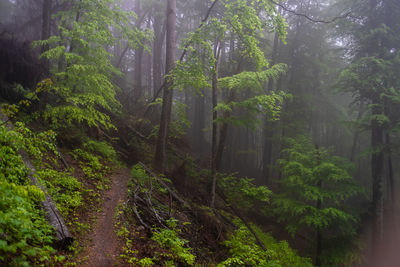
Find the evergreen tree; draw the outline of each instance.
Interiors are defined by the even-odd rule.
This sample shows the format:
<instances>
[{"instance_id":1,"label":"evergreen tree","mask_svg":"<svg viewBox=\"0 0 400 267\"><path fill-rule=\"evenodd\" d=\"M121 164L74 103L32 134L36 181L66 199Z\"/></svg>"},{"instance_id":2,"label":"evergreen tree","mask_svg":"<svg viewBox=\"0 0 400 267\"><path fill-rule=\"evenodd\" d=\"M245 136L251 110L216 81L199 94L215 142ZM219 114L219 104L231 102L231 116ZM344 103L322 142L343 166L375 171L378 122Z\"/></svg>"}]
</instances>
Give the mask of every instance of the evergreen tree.
<instances>
[{"instance_id":1,"label":"evergreen tree","mask_svg":"<svg viewBox=\"0 0 400 267\"><path fill-rule=\"evenodd\" d=\"M372 194L373 240L373 244L378 244L383 237L384 187L384 163L385 131L390 135L388 131L390 123L387 115L394 106L389 103L393 100L390 96L396 95L400 88L395 74L392 70L397 67L400 50L399 42L400 30L400 25L397 18L400 14L400 7L398 1L363 0L356 3L359 5L353 5L354 12L358 15L360 19L351 21L354 58L351 64L341 74L340 81L342 90L351 92L357 101L367 103L369 108L368 121L371 138L371 162Z\"/></svg>"},{"instance_id":2,"label":"evergreen tree","mask_svg":"<svg viewBox=\"0 0 400 267\"><path fill-rule=\"evenodd\" d=\"M282 150L279 162L282 172L283 178L277 181L279 185L279 192L273 199L273 211L279 221L285 223L287 231L293 235L300 233L308 235L315 233L316 239L315 244L316 266L336 266L345 260L345 255L350 248L343 243L332 246L328 244L341 236L349 240L355 237L357 217L344 208L344 204L347 199L361 192L360 187L356 185L349 173L351 165L342 158L331 156L329 151L318 147L314 147L309 139L303 136L297 139L288 139L286 148ZM340 254L334 255L331 251L327 251L328 247L334 248ZM337 247L343 247L342 252Z\"/></svg>"}]
</instances>

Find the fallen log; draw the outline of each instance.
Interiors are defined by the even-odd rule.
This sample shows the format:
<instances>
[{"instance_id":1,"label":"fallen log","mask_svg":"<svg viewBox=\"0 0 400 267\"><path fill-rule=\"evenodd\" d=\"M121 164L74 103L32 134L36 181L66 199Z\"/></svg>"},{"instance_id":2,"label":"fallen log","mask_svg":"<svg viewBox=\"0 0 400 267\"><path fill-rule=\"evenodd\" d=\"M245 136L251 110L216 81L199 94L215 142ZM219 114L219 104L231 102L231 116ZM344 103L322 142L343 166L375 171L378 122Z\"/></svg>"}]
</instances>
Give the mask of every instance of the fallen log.
<instances>
[{"instance_id":1,"label":"fallen log","mask_svg":"<svg viewBox=\"0 0 400 267\"><path fill-rule=\"evenodd\" d=\"M52 200L45 187L41 185L37 178L35 176L36 170L30 161L29 157L25 151L21 150L19 152L26 167L30 169L30 173L28 175L31 181L31 184L37 186L43 191L45 195L45 199L42 203L42 207L45 212L45 216L50 225L53 226L56 232L56 245L61 248L65 248L73 242L73 238L68 229L63 218L59 212L53 200Z\"/></svg>"},{"instance_id":2,"label":"fallen log","mask_svg":"<svg viewBox=\"0 0 400 267\"><path fill-rule=\"evenodd\" d=\"M45 217L49 224L54 227L55 233L55 245L61 249L65 248L71 244L74 240L67 227L63 218L56 207L54 202L51 198L46 189L38 180L35 176L36 170L29 158L28 154L23 150L17 151L21 156L25 166L30 170L28 176L31 182L31 184L36 186L44 192L45 196L45 200L41 202L42 207L45 212ZM0 115L0 119L6 124L8 129L12 129L13 127L12 123L10 123L7 117L1 114Z\"/></svg>"}]
</instances>

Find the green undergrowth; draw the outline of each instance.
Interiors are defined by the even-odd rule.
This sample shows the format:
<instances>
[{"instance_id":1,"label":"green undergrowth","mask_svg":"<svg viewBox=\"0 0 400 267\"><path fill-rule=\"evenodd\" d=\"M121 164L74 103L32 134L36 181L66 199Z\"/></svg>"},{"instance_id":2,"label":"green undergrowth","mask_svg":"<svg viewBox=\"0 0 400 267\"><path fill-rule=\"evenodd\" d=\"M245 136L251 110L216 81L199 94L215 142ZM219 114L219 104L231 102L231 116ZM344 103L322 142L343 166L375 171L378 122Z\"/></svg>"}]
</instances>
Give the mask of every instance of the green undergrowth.
<instances>
[{"instance_id":1,"label":"green undergrowth","mask_svg":"<svg viewBox=\"0 0 400 267\"><path fill-rule=\"evenodd\" d=\"M265 252L256 242L255 238L249 230L238 222L235 223L239 225L239 227L235 232L231 234L227 240L223 242L226 247L229 248L229 257L217 265L221 267L226 266L245 266L280 267L278 266L287 267L302 267L313 266L310 259L301 257L292 249L291 249L286 241L277 241L268 233L263 232L259 227L252 225L252 227L261 241L267 249Z\"/></svg>"},{"instance_id":2,"label":"green undergrowth","mask_svg":"<svg viewBox=\"0 0 400 267\"><path fill-rule=\"evenodd\" d=\"M56 133L52 131L34 132L20 122L16 122L12 130L7 129L4 125L0 125L0 253L0 265L6 266L67 265L74 265L74 256L78 254L82 248L78 238L66 252L57 252L52 246L54 239L54 229L46 222L41 206L41 202L44 198L44 192L39 188L32 185L29 176L31 172L25 165L18 151L26 151L36 170L35 176L43 187L44 186L59 210L74 237L79 237L90 230L91 224L88 220L82 220L82 216L100 205L100 194L109 184L109 175L111 171L111 165L118 166L116 154L111 145L89 139L82 147L70 152L79 167L66 168L60 161L61 156L56 146Z\"/></svg>"},{"instance_id":3,"label":"green undergrowth","mask_svg":"<svg viewBox=\"0 0 400 267\"><path fill-rule=\"evenodd\" d=\"M155 260L163 259L165 265L170 266L175 266L175 263L181 263L190 266L194 264L196 257L191 252L191 248L187 246L188 241L184 239L179 237L181 230L178 226L178 220L174 218L169 218L166 223L169 228L156 228L151 239L157 243L160 247L167 250L166 252L161 252L155 253Z\"/></svg>"},{"instance_id":4,"label":"green undergrowth","mask_svg":"<svg viewBox=\"0 0 400 267\"><path fill-rule=\"evenodd\" d=\"M165 220L165 224L161 226L157 224L151 225L146 217L150 214L137 205L133 205L132 193L136 195L136 199L151 194L160 198L164 195L168 195L156 179L152 177L139 164L132 167L131 173L132 177L129 186L130 197L127 203L120 203L115 215L117 234L123 243L123 251L120 257L121 262L136 266L247 266L302 267L313 266L310 259L299 256L295 250L291 249L286 241L277 241L268 233L263 232L259 227L252 225L253 229L268 250L264 251L257 243L253 235L238 219L234 219L235 227L229 229L225 241L221 242L219 251L208 251L211 246L194 240L202 237L195 232L190 232L195 228L209 227L205 225L199 225L193 228L189 226L200 222L179 215L179 206L175 206L175 210L171 211L172 216ZM238 208L253 208L259 204L268 202L271 192L265 187L258 187L253 185L250 179L242 179L229 175L222 178L221 185L222 189L234 186L236 190L232 190L227 195L228 201L235 204L239 200L244 204ZM143 227L135 214L135 209L151 227L149 231ZM225 211L221 211L228 218L236 218L231 214ZM207 217L211 220L214 215L211 209ZM163 205L168 208L168 197ZM162 214L162 209L158 207L157 213ZM169 179L164 178L167 184ZM190 236L190 242L186 239Z\"/></svg>"},{"instance_id":5,"label":"green undergrowth","mask_svg":"<svg viewBox=\"0 0 400 267\"><path fill-rule=\"evenodd\" d=\"M152 224L151 237L147 237L146 229L136 222L134 211L137 207L132 207L131 203L126 204L120 203L115 213L116 223L117 235L123 243L122 252L120 256L120 261L135 266L193 266L195 262L196 256L192 253L192 249L188 245L188 241L181 237L182 231L189 222L181 222L171 217L165 220L165 225L162 227ZM138 164L131 168L131 175L133 179L129 182L128 191L129 198L128 203L132 198L132 194L142 194L145 196L150 196L156 194L160 197L167 194L166 189L153 177L149 176L141 166ZM156 208L158 213L163 214L167 213L168 204L158 203ZM135 210L139 213L145 218L146 214L140 210ZM163 176L163 181L167 183L172 182Z\"/></svg>"},{"instance_id":6,"label":"green undergrowth","mask_svg":"<svg viewBox=\"0 0 400 267\"><path fill-rule=\"evenodd\" d=\"M127 219L126 215L131 215L121 203L115 213L116 223L117 235L123 243L122 252L119 256L119 261L135 266L194 266L196 257L192 252L193 249L186 244L189 242L180 236L182 230L178 224L178 220L174 218L167 219L167 228L163 228L157 227L152 230L152 236L150 239L145 235L141 226L136 226L132 220ZM141 250L151 251L151 253L144 253Z\"/></svg>"},{"instance_id":7,"label":"green undergrowth","mask_svg":"<svg viewBox=\"0 0 400 267\"><path fill-rule=\"evenodd\" d=\"M40 201L44 200L44 193L37 187L32 185L28 176L30 170L26 168L22 159L18 152L21 149L25 150L30 154L34 154L36 159L44 157L42 151L53 148L51 144L54 137L54 132L44 132L34 136L22 123L16 123L14 130L9 130L3 125L0 126L0 198L0 261L2 265L17 266L28 266L34 264L41 264L49 261L55 250L50 246L53 240L53 231L44 218L43 213L40 207Z\"/></svg>"}]
</instances>

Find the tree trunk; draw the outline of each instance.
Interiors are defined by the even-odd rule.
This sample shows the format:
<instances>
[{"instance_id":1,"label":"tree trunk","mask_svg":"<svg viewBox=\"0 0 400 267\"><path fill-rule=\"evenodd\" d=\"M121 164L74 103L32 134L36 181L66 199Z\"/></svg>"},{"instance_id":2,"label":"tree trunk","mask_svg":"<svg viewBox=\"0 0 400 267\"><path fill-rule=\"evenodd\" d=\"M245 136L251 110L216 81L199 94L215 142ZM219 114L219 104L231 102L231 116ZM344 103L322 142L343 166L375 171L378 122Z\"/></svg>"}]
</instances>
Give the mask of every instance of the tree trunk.
<instances>
[{"instance_id":1,"label":"tree trunk","mask_svg":"<svg viewBox=\"0 0 400 267\"><path fill-rule=\"evenodd\" d=\"M322 264L321 260L322 250L322 233L320 229L318 229L316 233L316 266L320 267ZM321 163L321 157L318 144L317 146L316 144L315 147L317 155L317 165L318 167ZM322 202L320 197L317 201L317 209L320 210L322 209ZM322 189L322 179L320 178L317 185L321 193Z\"/></svg>"},{"instance_id":2,"label":"tree trunk","mask_svg":"<svg viewBox=\"0 0 400 267\"><path fill-rule=\"evenodd\" d=\"M372 151L371 162L372 184L373 188L372 189L373 196L372 197L373 219L373 244L377 245L382 240L383 234L383 172L384 160L382 148L384 143L383 140L383 130L382 126L378 120L374 118L371 122L371 143ZM381 109L378 105L380 103L373 103L375 104L372 109L372 116L377 116L382 114Z\"/></svg>"},{"instance_id":3,"label":"tree trunk","mask_svg":"<svg viewBox=\"0 0 400 267\"><path fill-rule=\"evenodd\" d=\"M221 170L222 159L223 153L224 150L227 137L228 129L228 123L224 122L221 127L220 131L219 132L219 136L218 145L215 157L215 167L217 171ZM228 99L227 103L228 103L234 100L235 96L235 91L231 90L229 93ZM225 120L230 116L230 112L226 111L223 116Z\"/></svg>"},{"instance_id":4,"label":"tree trunk","mask_svg":"<svg viewBox=\"0 0 400 267\"><path fill-rule=\"evenodd\" d=\"M155 156L155 167L159 172L164 173L166 165L166 148L168 140L169 128L171 117L173 94L173 81L167 78L163 94L163 100L160 124ZM168 0L167 4L166 49L166 73L168 74L173 70L176 53L176 0Z\"/></svg>"},{"instance_id":5,"label":"tree trunk","mask_svg":"<svg viewBox=\"0 0 400 267\"><path fill-rule=\"evenodd\" d=\"M154 12L155 13L154 18L153 30L154 30L153 54L153 96L155 96L158 89L161 87L162 83L161 76L162 78L162 49L165 37L165 27L163 27L163 18L160 14L160 6L158 3L155 7Z\"/></svg>"},{"instance_id":6,"label":"tree trunk","mask_svg":"<svg viewBox=\"0 0 400 267\"><path fill-rule=\"evenodd\" d=\"M138 47L135 52L134 81L134 88L133 97L135 102L139 100L142 96L143 92L142 83L142 66L143 50L144 52L143 46ZM141 14L141 0L136 0L135 7L135 12L138 18L138 19L136 27L140 28L141 24L140 26L142 20L140 20Z\"/></svg>"},{"instance_id":7,"label":"tree trunk","mask_svg":"<svg viewBox=\"0 0 400 267\"><path fill-rule=\"evenodd\" d=\"M203 155L205 151L206 146L205 145L205 139L204 135L205 121L205 90L201 90L201 94L195 94L194 99L192 102L194 106L193 119L192 137L193 141L192 140L194 150L201 155Z\"/></svg>"},{"instance_id":8,"label":"tree trunk","mask_svg":"<svg viewBox=\"0 0 400 267\"><path fill-rule=\"evenodd\" d=\"M213 209L215 202L216 179L217 167L217 121L216 123L217 116L217 112L215 109L218 102L217 98L218 80L218 74L219 62L221 51L220 41L217 41L215 45L214 52L215 62L214 71L212 79L212 104L213 108L212 115L212 135L211 158L211 171L212 177L211 200L210 205Z\"/></svg>"},{"instance_id":9,"label":"tree trunk","mask_svg":"<svg viewBox=\"0 0 400 267\"><path fill-rule=\"evenodd\" d=\"M52 0L43 0L42 15L42 27L41 40L46 40L50 37L51 31L51 12ZM45 67L45 71L47 75L49 71L49 61L43 57L42 61ZM46 45L41 47L41 53L43 53L49 49L49 47L50 46Z\"/></svg>"},{"instance_id":10,"label":"tree trunk","mask_svg":"<svg viewBox=\"0 0 400 267\"><path fill-rule=\"evenodd\" d=\"M274 123L268 121L269 118L267 114L265 117L264 128L264 138L263 159L263 163L262 167L263 173L263 177L265 180L265 182L267 185L270 177L270 166L272 162L272 147L273 149L272 143L272 139L274 133L273 129L276 127L272 127ZM275 33L274 38L273 50L271 58L271 65L274 65L276 62L278 52L279 38L278 33ZM271 78L268 82L268 91L272 91L273 89L273 81Z\"/></svg>"},{"instance_id":11,"label":"tree trunk","mask_svg":"<svg viewBox=\"0 0 400 267\"><path fill-rule=\"evenodd\" d=\"M353 143L350 156L350 161L354 162L355 154L356 154L356 150L358 142L359 135L360 131L359 126L357 126L355 131L353 139ZM357 123L358 123L363 115L364 111L364 102L361 102L360 105L360 107L357 119Z\"/></svg>"},{"instance_id":12,"label":"tree trunk","mask_svg":"<svg viewBox=\"0 0 400 267\"><path fill-rule=\"evenodd\" d=\"M387 153L387 157L386 155L387 161L387 177L388 191L388 195L389 193L391 198L390 201L390 209L391 215L395 216L396 195L395 190L394 179L394 175L392 157L391 141L390 134L386 131L385 138L385 142Z\"/></svg>"}]
</instances>

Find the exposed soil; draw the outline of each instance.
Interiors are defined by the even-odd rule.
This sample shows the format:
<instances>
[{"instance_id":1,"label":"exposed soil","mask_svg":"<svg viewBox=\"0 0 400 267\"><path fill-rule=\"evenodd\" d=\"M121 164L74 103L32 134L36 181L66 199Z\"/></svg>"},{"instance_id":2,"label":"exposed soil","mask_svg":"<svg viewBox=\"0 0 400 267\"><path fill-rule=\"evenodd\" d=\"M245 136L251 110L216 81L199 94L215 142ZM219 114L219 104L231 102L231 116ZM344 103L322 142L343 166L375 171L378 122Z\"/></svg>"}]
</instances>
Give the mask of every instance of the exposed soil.
<instances>
[{"instance_id":1,"label":"exposed soil","mask_svg":"<svg viewBox=\"0 0 400 267\"><path fill-rule=\"evenodd\" d=\"M127 195L127 186L130 175L128 168L121 168L114 173L111 179L110 190L105 193L102 209L102 213L98 214L97 223L93 231L88 254L89 258L85 266L102 267L115 266L117 258L121 249L114 229L114 215L117 204L121 201L126 201Z\"/></svg>"}]
</instances>

